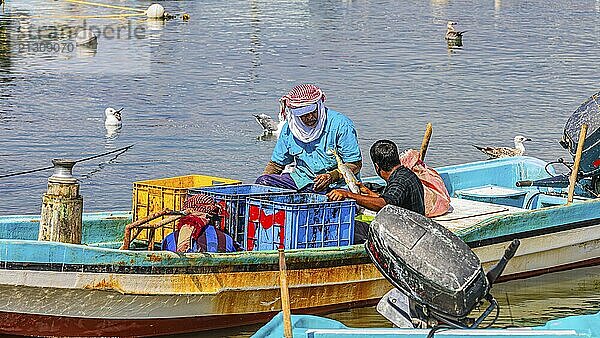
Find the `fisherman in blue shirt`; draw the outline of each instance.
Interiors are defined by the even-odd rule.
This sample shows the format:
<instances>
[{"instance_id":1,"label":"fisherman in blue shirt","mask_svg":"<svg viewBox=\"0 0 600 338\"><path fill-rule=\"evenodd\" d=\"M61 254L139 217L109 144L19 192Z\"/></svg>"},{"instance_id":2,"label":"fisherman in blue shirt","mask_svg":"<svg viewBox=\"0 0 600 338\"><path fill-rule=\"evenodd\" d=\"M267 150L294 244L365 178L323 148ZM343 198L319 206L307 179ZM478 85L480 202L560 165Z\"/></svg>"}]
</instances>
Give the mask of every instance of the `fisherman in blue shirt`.
<instances>
[{"instance_id":1,"label":"fisherman in blue shirt","mask_svg":"<svg viewBox=\"0 0 600 338\"><path fill-rule=\"evenodd\" d=\"M267 165L262 176L257 178L256 183L266 185L297 190L303 192L326 192L330 190L330 186L335 187L344 184L342 175L338 169L335 157L328 151L336 150L344 162L357 176L362 166L362 158L355 129L353 123L349 118L338 112L324 106L325 96L319 87L309 84L303 84L293 88L289 93L280 99L282 112L287 118L287 122L283 127L272 155L271 160ZM290 173L283 172L286 165L293 164L295 160L295 169Z\"/></svg>"}]
</instances>

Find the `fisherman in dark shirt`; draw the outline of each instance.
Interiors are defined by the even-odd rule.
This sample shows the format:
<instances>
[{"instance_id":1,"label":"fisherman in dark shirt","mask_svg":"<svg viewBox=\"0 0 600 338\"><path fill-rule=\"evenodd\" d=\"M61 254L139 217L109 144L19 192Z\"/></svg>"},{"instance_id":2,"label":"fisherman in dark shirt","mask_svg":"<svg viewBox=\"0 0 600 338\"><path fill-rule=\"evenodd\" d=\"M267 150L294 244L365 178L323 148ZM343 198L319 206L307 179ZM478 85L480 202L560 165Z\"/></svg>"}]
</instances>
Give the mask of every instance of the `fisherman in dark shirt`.
<instances>
[{"instance_id":1,"label":"fisherman in dark shirt","mask_svg":"<svg viewBox=\"0 0 600 338\"><path fill-rule=\"evenodd\" d=\"M361 194L355 194L347 190L337 189L333 190L327 194L330 200L339 201L348 198L352 198L361 206L374 211L378 211L388 204L394 205L425 215L424 194L424 188L418 177L409 169L403 166L400 162L397 146L392 141L386 140L379 140L373 144L370 150L370 155L377 173L382 178L386 181L387 185L381 194L372 191L363 185L359 183L359 186ZM364 242L369 226L361 222L356 222L355 227L355 244Z\"/></svg>"}]
</instances>

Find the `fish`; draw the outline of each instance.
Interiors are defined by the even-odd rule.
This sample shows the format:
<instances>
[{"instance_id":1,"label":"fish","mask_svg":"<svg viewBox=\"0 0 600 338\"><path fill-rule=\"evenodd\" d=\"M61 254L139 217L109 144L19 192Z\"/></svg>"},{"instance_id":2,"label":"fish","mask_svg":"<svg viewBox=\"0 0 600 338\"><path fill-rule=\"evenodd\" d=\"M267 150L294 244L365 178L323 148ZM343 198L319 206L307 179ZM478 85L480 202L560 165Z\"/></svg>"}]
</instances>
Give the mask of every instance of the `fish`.
<instances>
[{"instance_id":1,"label":"fish","mask_svg":"<svg viewBox=\"0 0 600 338\"><path fill-rule=\"evenodd\" d=\"M336 150L331 150L330 148L329 153L335 156L338 168L348 187L351 192L356 194L360 194L360 190L357 184L358 180L352 171L347 164L342 161Z\"/></svg>"}]
</instances>

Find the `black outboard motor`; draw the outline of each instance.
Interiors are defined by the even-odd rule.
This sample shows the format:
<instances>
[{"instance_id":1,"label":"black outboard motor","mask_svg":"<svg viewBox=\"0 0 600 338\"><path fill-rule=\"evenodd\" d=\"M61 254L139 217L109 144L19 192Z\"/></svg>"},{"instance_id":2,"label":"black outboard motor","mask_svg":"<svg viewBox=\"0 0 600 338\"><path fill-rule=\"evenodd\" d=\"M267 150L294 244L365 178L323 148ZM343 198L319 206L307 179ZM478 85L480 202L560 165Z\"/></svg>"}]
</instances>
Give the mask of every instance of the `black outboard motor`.
<instances>
[{"instance_id":1,"label":"black outboard motor","mask_svg":"<svg viewBox=\"0 0 600 338\"><path fill-rule=\"evenodd\" d=\"M477 327L494 309L498 310L497 302L489 293L491 286L504 269L508 261L514 254L518 246L518 240L512 243L502 259L486 276L478 258L462 240L441 225L424 216L399 207L388 205L381 210L371 224L366 245L367 250L372 260L380 271L396 288L383 297L378 306L378 311L398 327L435 326L441 323L454 327ZM470 312L485 301L490 304L476 320L468 318Z\"/></svg>"},{"instance_id":2,"label":"black outboard motor","mask_svg":"<svg viewBox=\"0 0 600 338\"><path fill-rule=\"evenodd\" d=\"M564 129L564 133L560 143L574 158L576 153L581 127L584 123L588 125L588 129L583 148L579 169L580 178L591 178L590 189L596 194L600 194L600 181L599 183L600 170L600 91L585 101L570 117L567 122Z\"/></svg>"},{"instance_id":3,"label":"black outboard motor","mask_svg":"<svg viewBox=\"0 0 600 338\"><path fill-rule=\"evenodd\" d=\"M563 148L567 149L574 160L576 154L577 146L582 125L587 123L588 129L584 144L578 174L578 184L582 189L578 194L587 197L598 197L600 194L600 92L593 95L577 108L577 109L569 118L564 128L564 132L563 136L559 142ZM520 187L527 186L563 188L568 187L570 174L562 174L556 176L535 181L520 181L515 184ZM572 166L568 164L561 158L551 164L564 164L571 172Z\"/></svg>"}]
</instances>

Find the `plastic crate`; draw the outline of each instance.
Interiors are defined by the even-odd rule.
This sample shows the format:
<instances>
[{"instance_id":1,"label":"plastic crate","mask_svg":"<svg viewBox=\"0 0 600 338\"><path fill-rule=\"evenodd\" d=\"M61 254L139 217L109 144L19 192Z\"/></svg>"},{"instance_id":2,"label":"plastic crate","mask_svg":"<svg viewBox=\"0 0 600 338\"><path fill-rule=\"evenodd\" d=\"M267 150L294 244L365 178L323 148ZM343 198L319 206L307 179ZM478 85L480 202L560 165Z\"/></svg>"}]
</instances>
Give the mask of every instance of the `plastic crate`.
<instances>
[{"instance_id":1,"label":"plastic crate","mask_svg":"<svg viewBox=\"0 0 600 338\"><path fill-rule=\"evenodd\" d=\"M250 197L247 201L246 222L248 228L245 237L246 250L274 250L280 248L290 249L328 247L333 246L344 246L353 244L354 228L354 219L356 212L356 203L352 200L337 202L329 202L326 196L317 194L295 194L280 196L272 196L260 199Z\"/></svg>"},{"instance_id":2,"label":"plastic crate","mask_svg":"<svg viewBox=\"0 0 600 338\"><path fill-rule=\"evenodd\" d=\"M133 182L133 192L132 205L133 221L143 218L149 215L160 211L166 208L173 210L180 210L187 195L189 188L196 188L215 185L232 184L238 184L242 181L232 179L201 175L188 175L174 177L150 180L139 181ZM157 229L154 238L155 242L161 242L164 237L174 230L175 223L173 222L160 229ZM145 231L137 237L140 239L148 239L148 231ZM162 217L150 222L153 223L161 221Z\"/></svg>"},{"instance_id":3,"label":"plastic crate","mask_svg":"<svg viewBox=\"0 0 600 338\"><path fill-rule=\"evenodd\" d=\"M246 198L251 197L260 198L275 195L291 194L296 192L292 190L255 184L241 184L233 186L219 186L207 187L196 189L189 189L188 194L192 195L202 193L214 198L216 202L224 203L228 215L225 220L224 224L227 230L239 243L243 243L245 234Z\"/></svg>"}]
</instances>

